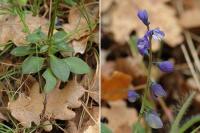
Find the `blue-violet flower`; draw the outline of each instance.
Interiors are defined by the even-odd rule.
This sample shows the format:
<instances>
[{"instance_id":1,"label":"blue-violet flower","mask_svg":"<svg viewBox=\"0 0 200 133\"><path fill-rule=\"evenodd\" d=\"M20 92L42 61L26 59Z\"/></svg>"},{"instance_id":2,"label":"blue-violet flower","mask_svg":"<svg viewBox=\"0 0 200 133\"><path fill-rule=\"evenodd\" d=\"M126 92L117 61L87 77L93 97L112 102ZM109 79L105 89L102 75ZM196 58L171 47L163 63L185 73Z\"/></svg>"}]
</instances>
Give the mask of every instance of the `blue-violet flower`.
<instances>
[{"instance_id":1,"label":"blue-violet flower","mask_svg":"<svg viewBox=\"0 0 200 133\"><path fill-rule=\"evenodd\" d=\"M128 101L133 103L134 102L139 98L139 94L137 93L133 90L129 90L128 93Z\"/></svg>"},{"instance_id":2,"label":"blue-violet flower","mask_svg":"<svg viewBox=\"0 0 200 133\"><path fill-rule=\"evenodd\" d=\"M148 111L150 112L146 112L145 115L145 120L150 127L156 129L162 128L163 126L163 124L160 118L156 112L154 111Z\"/></svg>"},{"instance_id":3,"label":"blue-violet flower","mask_svg":"<svg viewBox=\"0 0 200 133\"><path fill-rule=\"evenodd\" d=\"M141 55L147 55L148 54L148 50L150 46L149 40L148 40L147 36L142 37L144 38L139 38L137 42L137 47Z\"/></svg>"},{"instance_id":4,"label":"blue-violet flower","mask_svg":"<svg viewBox=\"0 0 200 133\"><path fill-rule=\"evenodd\" d=\"M146 25L149 25L150 23L148 20L148 14L146 10L142 10L138 11L138 14L137 15L142 22Z\"/></svg>"},{"instance_id":5,"label":"blue-violet flower","mask_svg":"<svg viewBox=\"0 0 200 133\"><path fill-rule=\"evenodd\" d=\"M160 70L164 72L168 72L168 73L173 71L174 70L174 66L172 62L168 61L164 61L162 62L158 62L157 65Z\"/></svg>"},{"instance_id":6,"label":"blue-violet flower","mask_svg":"<svg viewBox=\"0 0 200 133\"><path fill-rule=\"evenodd\" d=\"M153 39L156 40L162 40L163 39L165 35L163 31L162 32L159 28L155 28L157 29L149 30L146 34L146 36L149 36L147 37L152 36Z\"/></svg>"},{"instance_id":7,"label":"blue-violet flower","mask_svg":"<svg viewBox=\"0 0 200 133\"><path fill-rule=\"evenodd\" d=\"M151 92L154 98L166 96L167 95L166 92L161 85L156 83L157 82L154 82L152 83L150 89L151 87Z\"/></svg>"}]
</instances>

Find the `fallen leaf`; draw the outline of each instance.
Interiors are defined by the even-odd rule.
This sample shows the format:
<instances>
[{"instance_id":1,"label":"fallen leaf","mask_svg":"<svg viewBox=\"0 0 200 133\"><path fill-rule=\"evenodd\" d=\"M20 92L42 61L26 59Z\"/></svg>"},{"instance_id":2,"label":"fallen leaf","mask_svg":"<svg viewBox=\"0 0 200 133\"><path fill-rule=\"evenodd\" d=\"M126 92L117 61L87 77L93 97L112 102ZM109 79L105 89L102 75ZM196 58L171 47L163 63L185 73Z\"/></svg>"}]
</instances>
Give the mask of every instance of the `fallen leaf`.
<instances>
[{"instance_id":1,"label":"fallen leaf","mask_svg":"<svg viewBox=\"0 0 200 133\"><path fill-rule=\"evenodd\" d=\"M187 29L192 28L200 27L200 9L194 9L190 10L187 10L182 13L180 17L180 23L182 27Z\"/></svg>"},{"instance_id":2,"label":"fallen leaf","mask_svg":"<svg viewBox=\"0 0 200 133\"><path fill-rule=\"evenodd\" d=\"M102 112L102 116L107 118L109 122L108 123L108 127L111 128L114 133L122 133L122 130L119 129L123 126L123 128L128 128L129 131L132 131L130 130L132 127L133 123L135 123L136 122L138 118L137 111L133 108L127 108L125 102L120 100L120 101L109 102L109 103L111 107L112 108L108 108L102 107L101 114ZM123 114L123 118L122 116ZM125 126L127 127L124 127Z\"/></svg>"},{"instance_id":3,"label":"fallen leaf","mask_svg":"<svg viewBox=\"0 0 200 133\"><path fill-rule=\"evenodd\" d=\"M99 126L97 125L92 125L94 126L90 126L87 128L88 129L83 132L85 133L99 133Z\"/></svg>"},{"instance_id":4,"label":"fallen leaf","mask_svg":"<svg viewBox=\"0 0 200 133\"><path fill-rule=\"evenodd\" d=\"M128 90L131 85L132 77L129 75L122 72L116 71L114 71L110 77L102 75L101 81L102 94L101 92L102 96L102 99L107 100L117 100L125 98L127 98L127 96Z\"/></svg>"},{"instance_id":5,"label":"fallen leaf","mask_svg":"<svg viewBox=\"0 0 200 133\"><path fill-rule=\"evenodd\" d=\"M85 51L87 44L88 40L91 38L89 38L91 31L92 33L95 28L98 20L98 8L96 8L97 4L91 4L91 5L86 7L85 9L87 12L89 17L89 21L85 18L84 14L77 8L72 8L69 13L68 22L69 22L68 24L64 24L63 27L66 32L72 33L71 37L70 35L71 44L73 47L75 51L75 55L76 53L80 53L83 54ZM88 23L90 20L90 24Z\"/></svg>"},{"instance_id":6,"label":"fallen leaf","mask_svg":"<svg viewBox=\"0 0 200 133\"><path fill-rule=\"evenodd\" d=\"M40 123L40 115L43 109L43 106L44 96L39 93L39 83L36 82L32 87L31 90L30 95L28 98L24 93L20 93L18 98L14 101L10 101L8 104L8 108L11 112L11 115L19 121L25 127L31 127L31 122L33 122L37 125L41 124Z\"/></svg>"},{"instance_id":7,"label":"fallen leaf","mask_svg":"<svg viewBox=\"0 0 200 133\"><path fill-rule=\"evenodd\" d=\"M74 50L74 53L77 54L77 53L84 54L87 47L87 44L89 37L85 37L87 38L81 38L80 40L76 40L72 41L72 43L71 44Z\"/></svg>"},{"instance_id":8,"label":"fallen leaf","mask_svg":"<svg viewBox=\"0 0 200 133\"><path fill-rule=\"evenodd\" d=\"M81 90L84 88L75 81L69 81L66 86L62 89L57 88L55 89L47 95L47 102L45 116L50 119L69 120L75 117L75 113L70 109L72 108L76 108L80 107L81 103L78 99L85 93ZM25 127L29 127L31 126L31 122L33 122L37 125L41 124L40 123L40 115L42 112L44 107L43 104L44 100L44 96L43 92L41 95L40 90L39 83L37 82L32 86L29 97L24 95L26 94L22 93L21 93L18 98L14 101L10 101L8 104L8 108L11 112L12 116L16 118Z\"/></svg>"},{"instance_id":9,"label":"fallen leaf","mask_svg":"<svg viewBox=\"0 0 200 133\"><path fill-rule=\"evenodd\" d=\"M27 34L29 34L24 32L24 27L18 16L6 15L0 18L0 43L3 44L4 44L11 40L11 41L15 43L15 45L19 46L24 44L27 43L26 39L25 39ZM28 26L30 30L30 32L32 32L38 28L41 27L42 31L45 33L49 32L48 31L48 25L47 20L41 17L33 17L32 15L28 14L27 14L25 18L26 23Z\"/></svg>"},{"instance_id":10,"label":"fallen leaf","mask_svg":"<svg viewBox=\"0 0 200 133\"><path fill-rule=\"evenodd\" d=\"M146 72L145 69L146 71L144 64L142 62L142 57L140 56L136 57L133 58L131 57L122 58L118 58L116 61L116 70L123 72L132 76L133 80L139 77L144 77L146 76Z\"/></svg>"},{"instance_id":11,"label":"fallen leaf","mask_svg":"<svg viewBox=\"0 0 200 133\"><path fill-rule=\"evenodd\" d=\"M83 96L84 92L83 90L84 88L75 81L69 81L66 86L62 89L55 89L50 93L48 94L47 98L47 102L46 115L52 118L62 120L69 120L75 117L75 113L71 110L68 108L77 108L81 106L81 101L79 101L79 98Z\"/></svg>"},{"instance_id":12,"label":"fallen leaf","mask_svg":"<svg viewBox=\"0 0 200 133\"><path fill-rule=\"evenodd\" d=\"M67 32L73 32L74 34L72 36L73 39L77 40L84 36L89 34L92 27L90 27L87 19L91 20L90 21L91 26L95 26L94 25L98 19L97 20L98 14L98 8L95 8L99 5L97 4L92 4L85 7L86 12L87 11L89 18L86 19L83 13L79 8L71 8L69 13L68 20L68 24L64 24L63 27Z\"/></svg>"}]
</instances>

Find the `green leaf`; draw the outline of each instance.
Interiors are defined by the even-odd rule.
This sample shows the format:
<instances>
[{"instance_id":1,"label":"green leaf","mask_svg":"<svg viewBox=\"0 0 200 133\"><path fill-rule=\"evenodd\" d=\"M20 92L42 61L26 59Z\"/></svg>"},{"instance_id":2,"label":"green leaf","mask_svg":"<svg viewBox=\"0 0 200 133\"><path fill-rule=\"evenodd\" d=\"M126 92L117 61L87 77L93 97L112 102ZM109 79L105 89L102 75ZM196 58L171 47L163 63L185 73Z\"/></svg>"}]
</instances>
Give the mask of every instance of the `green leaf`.
<instances>
[{"instance_id":1,"label":"green leaf","mask_svg":"<svg viewBox=\"0 0 200 133\"><path fill-rule=\"evenodd\" d=\"M135 123L133 126L132 133L145 133L145 130L139 122Z\"/></svg>"},{"instance_id":2,"label":"green leaf","mask_svg":"<svg viewBox=\"0 0 200 133\"><path fill-rule=\"evenodd\" d=\"M67 33L63 31L60 31L56 32L53 36L53 42L52 42L53 44L50 49L50 52L53 54L59 51L68 52L72 52L74 51L73 48L69 47L69 46L66 42L67 38L65 37L67 37Z\"/></svg>"},{"instance_id":3,"label":"green leaf","mask_svg":"<svg viewBox=\"0 0 200 133\"><path fill-rule=\"evenodd\" d=\"M27 41L31 43L36 43L40 41L45 39L46 35L41 31L41 28L37 28L39 29L36 29L33 33L29 34L26 38Z\"/></svg>"},{"instance_id":4,"label":"green leaf","mask_svg":"<svg viewBox=\"0 0 200 133\"><path fill-rule=\"evenodd\" d=\"M55 87L57 82L56 78L53 74L50 69L45 69L47 70L43 73L42 77L43 76L46 81L46 83L44 87L44 92L48 93L48 92L52 91Z\"/></svg>"},{"instance_id":5,"label":"green leaf","mask_svg":"<svg viewBox=\"0 0 200 133\"><path fill-rule=\"evenodd\" d=\"M78 0L64 0L66 4L67 4L71 6L75 6L77 1Z\"/></svg>"},{"instance_id":6,"label":"green leaf","mask_svg":"<svg viewBox=\"0 0 200 133\"><path fill-rule=\"evenodd\" d=\"M112 132L105 124L101 123L101 133L112 133Z\"/></svg>"},{"instance_id":7,"label":"green leaf","mask_svg":"<svg viewBox=\"0 0 200 133\"><path fill-rule=\"evenodd\" d=\"M54 43L56 44L61 42L65 42L66 40L67 33L64 31L60 31L56 32L53 36Z\"/></svg>"},{"instance_id":8,"label":"green leaf","mask_svg":"<svg viewBox=\"0 0 200 133\"><path fill-rule=\"evenodd\" d=\"M29 46L21 46L14 48L11 52L12 55L17 56L25 56L33 53L34 51L34 49Z\"/></svg>"},{"instance_id":9,"label":"green leaf","mask_svg":"<svg viewBox=\"0 0 200 133\"><path fill-rule=\"evenodd\" d=\"M137 37L135 36L131 36L129 42L130 47L131 51L131 53L134 55L132 56L136 56L138 53L137 44L136 46L137 42Z\"/></svg>"},{"instance_id":10,"label":"green leaf","mask_svg":"<svg viewBox=\"0 0 200 133\"><path fill-rule=\"evenodd\" d=\"M66 58L64 59L67 64L69 65L70 69L70 71L76 74L84 74L90 72L90 68L87 63L86 63L81 59L77 57L68 57L70 58Z\"/></svg>"},{"instance_id":11,"label":"green leaf","mask_svg":"<svg viewBox=\"0 0 200 133\"><path fill-rule=\"evenodd\" d=\"M35 73L41 70L43 64L45 59L41 57L32 57L34 56L26 58L22 65L22 73L24 74L28 74Z\"/></svg>"},{"instance_id":12,"label":"green leaf","mask_svg":"<svg viewBox=\"0 0 200 133\"><path fill-rule=\"evenodd\" d=\"M70 73L70 69L68 65L67 65L63 59L60 59L56 57L53 55L51 55L50 58L50 65L51 69L57 78L65 82L66 81L68 80Z\"/></svg>"},{"instance_id":13,"label":"green leaf","mask_svg":"<svg viewBox=\"0 0 200 133\"><path fill-rule=\"evenodd\" d=\"M41 47L39 52L42 53L46 52L48 50L49 46L48 45L45 45L41 46Z\"/></svg>"},{"instance_id":14,"label":"green leaf","mask_svg":"<svg viewBox=\"0 0 200 133\"><path fill-rule=\"evenodd\" d=\"M63 42L61 43L59 43L55 46L58 51L69 52L74 52L74 50L71 46L70 48L67 43Z\"/></svg>"}]
</instances>

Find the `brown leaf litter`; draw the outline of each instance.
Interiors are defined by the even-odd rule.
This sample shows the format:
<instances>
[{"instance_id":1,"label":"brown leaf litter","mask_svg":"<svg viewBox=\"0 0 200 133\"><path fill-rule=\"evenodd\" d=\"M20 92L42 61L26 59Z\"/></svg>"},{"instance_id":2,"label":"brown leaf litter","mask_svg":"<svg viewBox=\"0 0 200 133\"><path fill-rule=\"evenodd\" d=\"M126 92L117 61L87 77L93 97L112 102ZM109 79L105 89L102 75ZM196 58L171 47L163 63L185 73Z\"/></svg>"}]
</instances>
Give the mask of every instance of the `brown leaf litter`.
<instances>
[{"instance_id":1,"label":"brown leaf litter","mask_svg":"<svg viewBox=\"0 0 200 133\"><path fill-rule=\"evenodd\" d=\"M164 31L166 35L164 39L164 41L166 41L169 46L174 47L181 43L183 41L183 37L181 34L182 30L178 22L174 8L173 8L165 3L166 2L151 0L153 1L129 0L128 0L121 2L121 0L108 0L113 4L107 4L108 6L103 8L102 25L103 30L109 33L112 33L115 40L118 42L123 44L129 40L129 35L133 32L131 31L136 31L136 32L140 38L141 37L147 28L138 20L137 15L137 11L140 9L145 9L148 11L150 19L151 24L151 28L157 28L157 26ZM108 1L106 0L102 0L102 5Z\"/></svg>"},{"instance_id":2,"label":"brown leaf litter","mask_svg":"<svg viewBox=\"0 0 200 133\"><path fill-rule=\"evenodd\" d=\"M131 108L127 108L125 102L120 100L121 101L109 102L111 108L107 108L103 107L101 111L102 112L102 116L107 118L108 120L108 127L111 128L114 133L118 133L127 132L125 133L131 132L132 125L136 122L138 118L137 111L135 109ZM123 114L123 118L122 116Z\"/></svg>"},{"instance_id":3,"label":"brown leaf litter","mask_svg":"<svg viewBox=\"0 0 200 133\"><path fill-rule=\"evenodd\" d=\"M0 40L1 44L4 44L11 40L18 46L22 45L27 43L26 39L27 33L24 32L24 27L18 16L9 15L5 15L0 17ZM30 14L27 14L25 18L26 24L28 25L30 32L32 32L38 28L41 27L42 31L45 33L49 32L48 31L48 24L46 19L41 17L34 17Z\"/></svg>"},{"instance_id":4,"label":"brown leaf litter","mask_svg":"<svg viewBox=\"0 0 200 133\"><path fill-rule=\"evenodd\" d=\"M85 7L85 9L87 13L87 15L82 12L77 8L73 8L70 10L68 19L69 23L63 25L64 30L68 32L71 32L72 34L70 37L72 41L71 45L72 45L75 51L75 55L77 53L79 53L83 54L84 53L87 46L87 43L90 38L91 31L92 32L94 32L94 34L97 34L97 32L95 32L96 25L98 22L98 8L94 8L99 5L95 4L92 4ZM87 18L86 16L88 15L89 17Z\"/></svg>"},{"instance_id":5,"label":"brown leaf litter","mask_svg":"<svg viewBox=\"0 0 200 133\"><path fill-rule=\"evenodd\" d=\"M75 108L77 108L81 106L81 101L80 103L79 98L84 94L83 89L84 88L75 81L69 81L65 87L64 88L60 90L59 88L55 89L47 95L47 100L46 111L45 116L50 119L69 120L75 117L75 113L70 109ZM30 95L26 96L24 93L20 93L18 98L14 101L10 101L8 104L8 108L11 112L12 116L16 118L22 125L26 127L30 127L31 126L31 122L33 122L37 125L41 124L40 123L40 114L42 113L43 109L44 94L42 93L41 95L40 91L39 84L37 81L32 87L30 91Z\"/></svg>"}]
</instances>

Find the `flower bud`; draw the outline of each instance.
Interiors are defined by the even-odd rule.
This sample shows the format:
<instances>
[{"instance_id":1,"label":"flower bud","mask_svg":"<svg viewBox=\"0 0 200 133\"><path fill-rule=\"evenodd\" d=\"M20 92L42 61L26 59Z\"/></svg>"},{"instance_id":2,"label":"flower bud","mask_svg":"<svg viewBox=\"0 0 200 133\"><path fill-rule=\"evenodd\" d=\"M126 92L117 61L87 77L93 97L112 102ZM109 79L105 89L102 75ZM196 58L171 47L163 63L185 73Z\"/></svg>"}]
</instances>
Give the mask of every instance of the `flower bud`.
<instances>
[{"instance_id":1,"label":"flower bud","mask_svg":"<svg viewBox=\"0 0 200 133\"><path fill-rule=\"evenodd\" d=\"M139 94L138 94L133 90L129 90L128 93L128 101L133 103L134 102L139 98Z\"/></svg>"},{"instance_id":2,"label":"flower bud","mask_svg":"<svg viewBox=\"0 0 200 133\"><path fill-rule=\"evenodd\" d=\"M151 92L153 96L153 97L157 98L158 97L162 97L167 95L166 92L161 85L156 83L157 82L154 82L152 83L150 89L151 87Z\"/></svg>"},{"instance_id":3,"label":"flower bud","mask_svg":"<svg viewBox=\"0 0 200 133\"><path fill-rule=\"evenodd\" d=\"M150 23L148 20L148 15L146 10L140 10L137 15L142 22L146 25L149 25Z\"/></svg>"},{"instance_id":4,"label":"flower bud","mask_svg":"<svg viewBox=\"0 0 200 133\"><path fill-rule=\"evenodd\" d=\"M168 61L164 61L162 62L158 62L157 65L160 70L164 72L168 72L168 73L173 71L174 70L174 66L172 62Z\"/></svg>"},{"instance_id":5,"label":"flower bud","mask_svg":"<svg viewBox=\"0 0 200 133\"><path fill-rule=\"evenodd\" d=\"M163 124L160 118L156 112L154 111L148 111L150 112L146 112L145 115L145 120L150 127L156 129L162 128L163 126Z\"/></svg>"}]
</instances>

